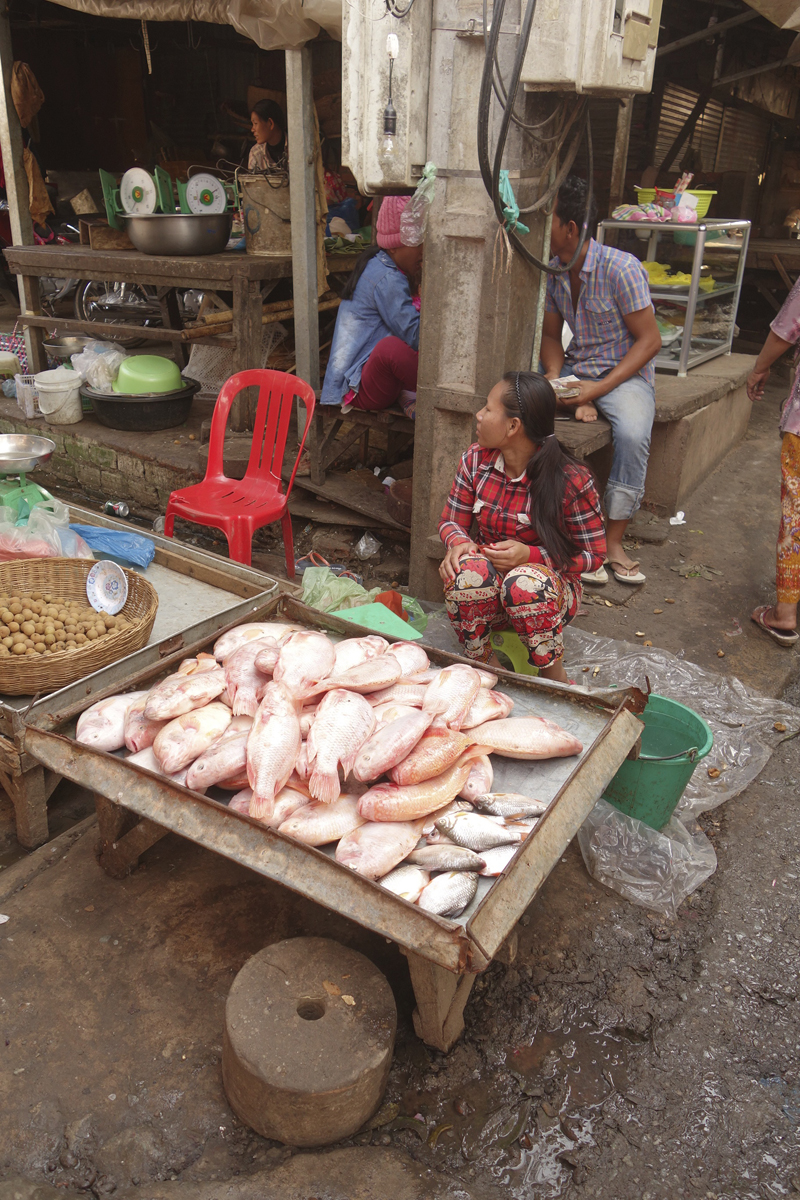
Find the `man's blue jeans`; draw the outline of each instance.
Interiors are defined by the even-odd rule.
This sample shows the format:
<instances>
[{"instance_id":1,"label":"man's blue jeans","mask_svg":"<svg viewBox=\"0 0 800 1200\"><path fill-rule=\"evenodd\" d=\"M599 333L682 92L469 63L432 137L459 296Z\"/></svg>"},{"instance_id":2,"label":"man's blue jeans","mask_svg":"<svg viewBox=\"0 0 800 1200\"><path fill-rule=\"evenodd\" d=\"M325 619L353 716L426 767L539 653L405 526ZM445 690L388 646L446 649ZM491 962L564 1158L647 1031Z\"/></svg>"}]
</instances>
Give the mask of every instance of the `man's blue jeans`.
<instances>
[{"instance_id":1,"label":"man's blue jeans","mask_svg":"<svg viewBox=\"0 0 800 1200\"><path fill-rule=\"evenodd\" d=\"M611 423L613 440L613 457L611 470L604 497L604 506L609 520L629 520L638 508L644 493L651 434L655 411L655 394L651 385L638 374L624 382L595 402L597 409Z\"/></svg>"}]
</instances>

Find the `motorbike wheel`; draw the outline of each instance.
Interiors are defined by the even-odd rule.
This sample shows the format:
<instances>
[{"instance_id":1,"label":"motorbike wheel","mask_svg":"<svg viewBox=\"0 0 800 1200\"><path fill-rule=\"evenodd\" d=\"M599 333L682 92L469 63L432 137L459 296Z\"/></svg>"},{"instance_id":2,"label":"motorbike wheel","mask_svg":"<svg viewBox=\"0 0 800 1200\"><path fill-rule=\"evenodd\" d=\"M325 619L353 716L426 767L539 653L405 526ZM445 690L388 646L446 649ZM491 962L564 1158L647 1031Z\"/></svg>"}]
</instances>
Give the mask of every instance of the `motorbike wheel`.
<instances>
[{"instance_id":1,"label":"motorbike wheel","mask_svg":"<svg viewBox=\"0 0 800 1200\"><path fill-rule=\"evenodd\" d=\"M146 339L114 334L113 329L114 324L137 324L150 327L162 324L157 302L142 286L131 284L121 284L108 281L82 280L77 285L74 302L75 315L78 320L99 322L109 326L106 337L126 348L136 348L145 344Z\"/></svg>"}]
</instances>

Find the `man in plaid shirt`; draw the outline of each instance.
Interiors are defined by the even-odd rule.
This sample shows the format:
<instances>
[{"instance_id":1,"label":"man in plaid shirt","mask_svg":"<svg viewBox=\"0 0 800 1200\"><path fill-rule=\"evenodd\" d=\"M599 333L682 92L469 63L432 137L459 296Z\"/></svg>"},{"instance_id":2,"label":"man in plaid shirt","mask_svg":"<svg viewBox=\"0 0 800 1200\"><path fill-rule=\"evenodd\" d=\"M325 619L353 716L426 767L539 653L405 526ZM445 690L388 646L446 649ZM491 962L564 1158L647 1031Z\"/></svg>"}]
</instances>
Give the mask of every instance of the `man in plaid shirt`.
<instances>
[{"instance_id":1,"label":"man in plaid shirt","mask_svg":"<svg viewBox=\"0 0 800 1200\"><path fill-rule=\"evenodd\" d=\"M588 239L570 272L548 278L541 350L542 370L551 381L569 373L581 378L580 396L561 402L572 407L577 420L595 421L599 410L612 425L613 461L604 499L606 515L607 561L618 581L640 585L646 578L622 547L624 531L643 497L655 403L653 359L661 345L646 274L639 261L631 254L598 244L594 238ZM552 266L568 263L575 254L586 207L587 183L572 175L563 182L557 197L551 232ZM607 582L607 574L601 565L600 570L582 575L587 582ZM574 336L565 355L562 345L562 328L565 320ZM594 205L589 220L589 229L597 225Z\"/></svg>"}]
</instances>

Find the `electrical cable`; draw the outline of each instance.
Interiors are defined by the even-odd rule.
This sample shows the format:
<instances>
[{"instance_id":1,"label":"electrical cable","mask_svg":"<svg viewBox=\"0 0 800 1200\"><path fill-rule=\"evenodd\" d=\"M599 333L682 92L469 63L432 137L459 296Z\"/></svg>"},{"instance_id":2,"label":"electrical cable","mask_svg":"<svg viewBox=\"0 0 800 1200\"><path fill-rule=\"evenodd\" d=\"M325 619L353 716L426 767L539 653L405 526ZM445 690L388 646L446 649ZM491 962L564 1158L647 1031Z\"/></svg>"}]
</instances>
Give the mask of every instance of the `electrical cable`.
<instances>
[{"instance_id":1,"label":"electrical cable","mask_svg":"<svg viewBox=\"0 0 800 1200\"><path fill-rule=\"evenodd\" d=\"M485 59L478 104L478 153L481 176L500 223L505 227L506 221L499 189L499 177L510 124L514 118L513 108L519 85L523 64L529 41L537 0L528 0L520 32L513 68L507 89L502 85L506 98L493 164L490 168L489 145L489 127L492 93L497 94L495 71L499 38L506 0L495 0L492 23L487 35L484 6ZM562 131L563 135L550 158L550 164L554 164L569 129L582 111L583 117L583 131L586 135L589 174L586 209L575 254L566 265L555 267L541 261L525 246L514 229L507 229L508 240L528 262L549 274L560 275L569 271L578 261L586 241L593 196L593 148L588 105L580 97L581 103L575 105ZM552 198L572 165L580 143L582 131L579 129L552 186L527 211L534 211Z\"/></svg>"}]
</instances>

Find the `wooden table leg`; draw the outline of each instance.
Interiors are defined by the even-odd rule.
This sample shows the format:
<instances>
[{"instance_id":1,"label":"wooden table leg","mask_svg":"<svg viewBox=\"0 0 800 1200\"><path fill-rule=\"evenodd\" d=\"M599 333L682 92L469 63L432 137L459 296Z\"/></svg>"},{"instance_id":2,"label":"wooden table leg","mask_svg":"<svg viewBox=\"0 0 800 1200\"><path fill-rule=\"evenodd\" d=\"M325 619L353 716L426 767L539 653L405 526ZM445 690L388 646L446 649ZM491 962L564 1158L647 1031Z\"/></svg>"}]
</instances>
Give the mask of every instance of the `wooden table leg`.
<instances>
[{"instance_id":1,"label":"wooden table leg","mask_svg":"<svg viewBox=\"0 0 800 1200\"><path fill-rule=\"evenodd\" d=\"M233 281L233 332L236 342L236 371L261 368L262 324L262 303L259 282L237 275ZM242 432L253 428L254 404L250 402L248 395L254 389L248 389L239 393L233 403L230 419L232 431Z\"/></svg>"},{"instance_id":2,"label":"wooden table leg","mask_svg":"<svg viewBox=\"0 0 800 1200\"><path fill-rule=\"evenodd\" d=\"M110 877L120 879L124 878L136 868L140 855L168 833L166 829L144 818L137 820L136 816L99 793L94 793L100 835L96 855L98 863Z\"/></svg>"},{"instance_id":3,"label":"wooden table leg","mask_svg":"<svg viewBox=\"0 0 800 1200\"><path fill-rule=\"evenodd\" d=\"M449 1051L463 1032L464 1026L463 1012L476 976L470 973L458 975L410 951L404 951L407 958L417 1005L413 1015L414 1030L425 1043L445 1052Z\"/></svg>"},{"instance_id":4,"label":"wooden table leg","mask_svg":"<svg viewBox=\"0 0 800 1200\"><path fill-rule=\"evenodd\" d=\"M31 375L47 369L47 358L43 343L45 332L40 328L26 327L25 332L26 349L28 358L28 370ZM20 315L42 315L40 296L39 279L35 276L20 276L18 279L20 295Z\"/></svg>"},{"instance_id":5,"label":"wooden table leg","mask_svg":"<svg viewBox=\"0 0 800 1200\"><path fill-rule=\"evenodd\" d=\"M16 830L18 840L25 849L32 850L48 841L49 835L47 809L47 798L58 780L55 776L49 789L44 767L37 765L19 775L13 776L0 771L0 782L11 800L15 811Z\"/></svg>"},{"instance_id":6,"label":"wooden table leg","mask_svg":"<svg viewBox=\"0 0 800 1200\"><path fill-rule=\"evenodd\" d=\"M163 287L158 289L157 295L163 324L166 328L177 329L183 329L184 325L175 287ZM173 352L180 368L182 369L187 365L189 354L189 346L182 342L172 342Z\"/></svg>"}]
</instances>

